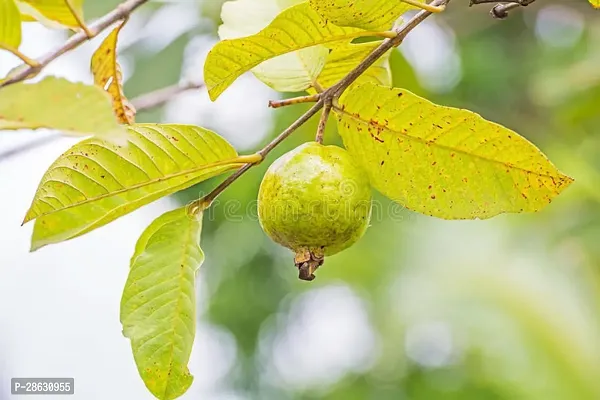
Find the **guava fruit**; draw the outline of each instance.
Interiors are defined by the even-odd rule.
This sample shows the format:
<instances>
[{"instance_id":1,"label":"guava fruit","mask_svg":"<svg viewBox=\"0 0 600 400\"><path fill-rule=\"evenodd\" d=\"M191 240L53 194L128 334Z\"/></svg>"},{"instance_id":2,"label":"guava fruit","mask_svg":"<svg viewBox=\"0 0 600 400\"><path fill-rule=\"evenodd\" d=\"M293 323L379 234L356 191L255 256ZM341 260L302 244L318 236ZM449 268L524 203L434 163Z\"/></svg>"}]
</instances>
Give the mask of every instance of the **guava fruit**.
<instances>
[{"instance_id":1,"label":"guava fruit","mask_svg":"<svg viewBox=\"0 0 600 400\"><path fill-rule=\"evenodd\" d=\"M260 186L258 198L258 214L260 223L264 231L271 239L295 252L295 263L299 270L299 278L305 280L314 280L314 271L324 262L324 257L335 254L349 247L362 237L369 224L371 212L371 191L368 176L354 161L347 151L337 146L325 146L315 142L310 142L302 145L280 157L268 169Z\"/></svg>"}]
</instances>

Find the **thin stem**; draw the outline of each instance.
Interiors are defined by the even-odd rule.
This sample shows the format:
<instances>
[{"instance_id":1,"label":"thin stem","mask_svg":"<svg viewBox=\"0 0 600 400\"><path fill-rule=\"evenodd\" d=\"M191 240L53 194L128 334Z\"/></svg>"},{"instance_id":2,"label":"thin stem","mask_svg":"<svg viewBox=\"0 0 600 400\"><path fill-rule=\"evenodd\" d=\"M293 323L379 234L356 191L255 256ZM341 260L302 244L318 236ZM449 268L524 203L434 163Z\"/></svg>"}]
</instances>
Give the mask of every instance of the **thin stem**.
<instances>
[{"instance_id":1,"label":"thin stem","mask_svg":"<svg viewBox=\"0 0 600 400\"><path fill-rule=\"evenodd\" d=\"M85 22L80 14L71 3L71 0L63 0L74 18L79 26L87 36L90 39L94 37L93 33L90 30L87 26Z\"/></svg>"},{"instance_id":2,"label":"thin stem","mask_svg":"<svg viewBox=\"0 0 600 400\"><path fill-rule=\"evenodd\" d=\"M40 67L39 63L35 60L31 58L30 58L21 52L16 48L0 43L0 49L6 50L22 60L23 62L32 68L38 69Z\"/></svg>"},{"instance_id":3,"label":"thin stem","mask_svg":"<svg viewBox=\"0 0 600 400\"><path fill-rule=\"evenodd\" d=\"M209 193L203 197L191 203L189 209L192 214L194 214L208 207L221 193L246 172L255 164L248 163L239 169ZM305 123L323 107L323 102L319 101L314 105L291 125L261 150L257 154L261 156L263 160L270 152L295 131Z\"/></svg>"},{"instance_id":4,"label":"thin stem","mask_svg":"<svg viewBox=\"0 0 600 400\"><path fill-rule=\"evenodd\" d=\"M318 81L314 80L312 83L312 85L316 92L319 94L323 93L325 90Z\"/></svg>"},{"instance_id":5,"label":"thin stem","mask_svg":"<svg viewBox=\"0 0 600 400\"><path fill-rule=\"evenodd\" d=\"M337 98L359 77L381 57L389 50L400 45L406 36L415 28L433 13L430 11L423 10L417 14L410 20L395 30L397 33L395 37L384 41L374 50L353 70L347 75L337 84L333 86L328 90L334 98ZM450 0L434 0L429 4L433 6L439 6L448 4Z\"/></svg>"},{"instance_id":6,"label":"thin stem","mask_svg":"<svg viewBox=\"0 0 600 400\"><path fill-rule=\"evenodd\" d=\"M189 90L197 90L202 88L206 85L203 83L195 83L191 82L186 84L178 84L170 86L147 93L133 99L131 102L137 111L151 109L162 105L178 95Z\"/></svg>"},{"instance_id":7,"label":"thin stem","mask_svg":"<svg viewBox=\"0 0 600 400\"><path fill-rule=\"evenodd\" d=\"M499 19L504 19L508 17L508 12L511 10L530 4L531 3L523 4L519 3L515 2L515 3L502 4L498 4L491 9L490 13L494 18Z\"/></svg>"},{"instance_id":8,"label":"thin stem","mask_svg":"<svg viewBox=\"0 0 600 400\"><path fill-rule=\"evenodd\" d=\"M400 0L403 2L413 6L433 13L437 13L441 12L445 10L445 5L443 5L437 6L424 3L421 2L417 0Z\"/></svg>"},{"instance_id":9,"label":"thin stem","mask_svg":"<svg viewBox=\"0 0 600 400\"><path fill-rule=\"evenodd\" d=\"M88 27L91 37L85 32L79 32L70 37L62 46L46 54L35 61L36 65L21 69L16 73L0 83L0 88L25 80L31 75L46 67L50 63L62 55L74 49L91 38L96 36L114 23L128 16L136 9L149 0L127 0L96 21Z\"/></svg>"},{"instance_id":10,"label":"thin stem","mask_svg":"<svg viewBox=\"0 0 600 400\"><path fill-rule=\"evenodd\" d=\"M326 126L329 118L332 107L332 103L326 103L324 106L318 126L317 132L315 140L318 143L322 144Z\"/></svg>"},{"instance_id":11,"label":"thin stem","mask_svg":"<svg viewBox=\"0 0 600 400\"><path fill-rule=\"evenodd\" d=\"M275 100L269 101L269 107L274 108L279 108L297 104L312 102L317 102L320 98L320 94L314 94L316 95L302 96L288 99L280 100Z\"/></svg>"}]
</instances>

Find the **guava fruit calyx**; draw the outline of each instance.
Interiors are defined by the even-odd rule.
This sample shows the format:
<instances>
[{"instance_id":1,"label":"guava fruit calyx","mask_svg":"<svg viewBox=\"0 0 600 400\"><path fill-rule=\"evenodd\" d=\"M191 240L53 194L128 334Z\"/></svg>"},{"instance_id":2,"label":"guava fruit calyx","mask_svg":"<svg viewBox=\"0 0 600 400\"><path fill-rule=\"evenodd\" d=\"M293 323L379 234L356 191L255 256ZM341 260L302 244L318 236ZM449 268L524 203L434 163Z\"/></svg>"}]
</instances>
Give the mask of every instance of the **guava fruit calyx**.
<instances>
[{"instance_id":1,"label":"guava fruit calyx","mask_svg":"<svg viewBox=\"0 0 600 400\"><path fill-rule=\"evenodd\" d=\"M295 264L299 271L299 279L307 281L311 281L315 279L314 273L324 262L325 256L322 249L309 250L311 249L304 247L297 250L295 257Z\"/></svg>"}]
</instances>

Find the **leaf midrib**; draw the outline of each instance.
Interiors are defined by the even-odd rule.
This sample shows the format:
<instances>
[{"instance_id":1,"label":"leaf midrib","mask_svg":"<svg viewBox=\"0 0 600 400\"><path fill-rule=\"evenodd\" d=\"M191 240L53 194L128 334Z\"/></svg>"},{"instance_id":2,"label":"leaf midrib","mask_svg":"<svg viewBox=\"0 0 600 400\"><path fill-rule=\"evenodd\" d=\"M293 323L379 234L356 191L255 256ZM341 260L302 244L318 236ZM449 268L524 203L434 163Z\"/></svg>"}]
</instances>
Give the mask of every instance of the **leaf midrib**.
<instances>
[{"instance_id":1,"label":"leaf midrib","mask_svg":"<svg viewBox=\"0 0 600 400\"><path fill-rule=\"evenodd\" d=\"M34 219L49 215L86 204L119 195L127 192L172 179L188 174L199 172L205 169L215 168L221 166L228 167L227 170L244 165L245 163L238 162L234 163L229 163L230 159L209 164L202 165L195 168L180 171L172 174L166 175L136 184L128 187L87 199L80 202L71 204L65 207L60 208L34 216L29 216L30 212L28 212L26 217L23 222L24 224Z\"/></svg>"},{"instance_id":2,"label":"leaf midrib","mask_svg":"<svg viewBox=\"0 0 600 400\"><path fill-rule=\"evenodd\" d=\"M175 331L176 321L179 316L181 305L181 300L183 296L183 288L184 272L187 267L190 267L185 262L186 257L189 256L192 239L191 239L193 228L193 223L190 223L186 232L185 239L185 245L181 247L183 248L179 264L180 265L179 282L179 292L177 299L176 309L171 321L172 324L171 329L171 348L169 352L169 360L168 377L165 383L165 386L163 394L163 398L167 398L167 392L170 386L169 383L172 376L171 372L173 368L173 356L175 344ZM193 298L191 303L194 304ZM195 316L191 316L195 320Z\"/></svg>"},{"instance_id":3,"label":"leaf midrib","mask_svg":"<svg viewBox=\"0 0 600 400\"><path fill-rule=\"evenodd\" d=\"M461 149L457 149L449 146L440 144L435 141L428 141L424 139L409 135L405 133L396 131L372 118L368 121L360 117L360 114L349 113L345 110L338 107L339 106L334 106L335 112L346 116L365 125L379 127L390 132L394 133L420 143L433 146L483 160L487 162L503 165L508 168L519 170L529 174L533 174L541 177L545 177L555 179L559 179L568 182L573 180L557 171L559 175L551 175L549 174L536 172L513 164L508 164L502 161L493 159L466 151Z\"/></svg>"}]
</instances>

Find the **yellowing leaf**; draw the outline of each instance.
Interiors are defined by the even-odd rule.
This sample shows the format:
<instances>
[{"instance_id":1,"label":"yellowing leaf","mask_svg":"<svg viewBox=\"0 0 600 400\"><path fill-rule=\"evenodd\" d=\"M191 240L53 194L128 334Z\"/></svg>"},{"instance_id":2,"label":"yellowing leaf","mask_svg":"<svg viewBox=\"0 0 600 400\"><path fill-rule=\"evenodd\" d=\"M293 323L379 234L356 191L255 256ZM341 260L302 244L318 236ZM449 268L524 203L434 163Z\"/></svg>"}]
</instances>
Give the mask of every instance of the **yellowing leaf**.
<instances>
[{"instance_id":1,"label":"yellowing leaf","mask_svg":"<svg viewBox=\"0 0 600 400\"><path fill-rule=\"evenodd\" d=\"M322 69L329 52L325 46L318 45L313 47L307 48L281 55L260 64L252 69L253 74L263 82L279 92L292 92L304 90L311 86ZM219 28L219 36L222 40L229 39L235 39L256 34L266 27L281 11L294 5L305 2L307 0L237 0L227 2L223 4L221 16L223 23Z\"/></svg>"},{"instance_id":2,"label":"yellowing leaf","mask_svg":"<svg viewBox=\"0 0 600 400\"><path fill-rule=\"evenodd\" d=\"M368 30L390 30L399 17L407 11L416 8L399 0L310 0L311 7L315 10L325 19L339 26L346 26L360 28Z\"/></svg>"},{"instance_id":3,"label":"yellowing leaf","mask_svg":"<svg viewBox=\"0 0 600 400\"><path fill-rule=\"evenodd\" d=\"M321 88L328 88L334 85L340 81L362 61L376 48L380 45L380 42L372 42L370 43L355 44L349 43L333 45L331 52L327 58L325 66L317 78L316 81ZM357 85L368 82L376 83L385 86L391 86L391 72L389 62L389 52L380 58L355 81L352 85ZM315 89L310 89L309 93L316 93Z\"/></svg>"},{"instance_id":4,"label":"yellowing leaf","mask_svg":"<svg viewBox=\"0 0 600 400\"><path fill-rule=\"evenodd\" d=\"M2 45L17 49L21 43L21 22L19 10L13 0L0 0L0 50L4 46Z\"/></svg>"},{"instance_id":5,"label":"yellowing leaf","mask_svg":"<svg viewBox=\"0 0 600 400\"><path fill-rule=\"evenodd\" d=\"M178 191L237 167L244 161L230 144L213 132L198 127L183 125L138 124L127 128L126 143L120 145L98 138L87 139L75 145L53 163L43 177L24 222L36 219L32 241L32 250L85 234L161 197Z\"/></svg>"},{"instance_id":6,"label":"yellowing leaf","mask_svg":"<svg viewBox=\"0 0 600 400\"><path fill-rule=\"evenodd\" d=\"M74 17L65 0L18 0L17 3L22 13L29 16L42 23L51 27L64 26L77 29L79 25L76 18ZM75 11L83 20L83 0L70 0Z\"/></svg>"},{"instance_id":7,"label":"yellowing leaf","mask_svg":"<svg viewBox=\"0 0 600 400\"><path fill-rule=\"evenodd\" d=\"M243 73L270 59L283 54L321 44L330 43L343 40L349 41L353 38L368 33L352 28L343 28L327 23L306 3L303 3L287 9L277 16L269 26L257 34L246 38L220 41L209 53L204 67L204 77L211 99L214 100Z\"/></svg>"},{"instance_id":8,"label":"yellowing leaf","mask_svg":"<svg viewBox=\"0 0 600 400\"><path fill-rule=\"evenodd\" d=\"M150 392L159 399L174 399L185 393L192 383L193 377L187 368L195 335L196 319L195 282L196 273L205 258L199 245L201 230L201 217L188 215L185 207L164 214L154 221L143 233L137 243L121 302L121 322L123 326L123 334L130 339L134 357L139 373Z\"/></svg>"},{"instance_id":9,"label":"yellowing leaf","mask_svg":"<svg viewBox=\"0 0 600 400\"><path fill-rule=\"evenodd\" d=\"M600 0L589 0L593 7L596 8L600 8Z\"/></svg>"},{"instance_id":10,"label":"yellowing leaf","mask_svg":"<svg viewBox=\"0 0 600 400\"><path fill-rule=\"evenodd\" d=\"M100 88L79 83L73 83L61 78L49 77L37 83L18 83L2 88L0 92L0 130L29 129L47 128L58 130L66 134L75 135L95 135L100 136L122 133L123 129L117 122L113 114L110 97Z\"/></svg>"},{"instance_id":11,"label":"yellowing leaf","mask_svg":"<svg viewBox=\"0 0 600 400\"><path fill-rule=\"evenodd\" d=\"M125 124L131 124L135 122L135 110L133 106L127 99L124 94L122 86L122 74L120 66L117 61L117 46L118 36L125 22L123 22L109 34L92 56L91 64L91 68L95 84L103 88L111 95L113 102L113 108L118 120Z\"/></svg>"},{"instance_id":12,"label":"yellowing leaf","mask_svg":"<svg viewBox=\"0 0 600 400\"><path fill-rule=\"evenodd\" d=\"M505 212L530 212L540 210L571 183L572 179L562 174L533 144L509 129L488 121L469 111L436 105L403 89L388 88L368 83L350 90L342 97L336 110L339 120L338 126L346 148L369 173L372 185L386 196L414 211L446 219L463 219L488 218Z\"/></svg>"}]
</instances>

